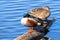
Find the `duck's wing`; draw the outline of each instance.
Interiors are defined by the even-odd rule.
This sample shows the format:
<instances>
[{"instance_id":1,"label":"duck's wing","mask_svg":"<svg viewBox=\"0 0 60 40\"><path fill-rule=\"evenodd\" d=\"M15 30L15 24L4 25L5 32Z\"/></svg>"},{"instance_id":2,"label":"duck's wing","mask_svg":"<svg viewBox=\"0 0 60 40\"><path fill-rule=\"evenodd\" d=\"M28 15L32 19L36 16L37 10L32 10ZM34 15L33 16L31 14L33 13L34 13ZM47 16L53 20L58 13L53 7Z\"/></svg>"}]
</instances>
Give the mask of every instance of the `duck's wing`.
<instances>
[{"instance_id":1,"label":"duck's wing","mask_svg":"<svg viewBox=\"0 0 60 40\"><path fill-rule=\"evenodd\" d=\"M41 8L35 8L29 11L28 14L31 14L36 17L42 19L46 18L50 15L50 11L49 7L45 6L47 7Z\"/></svg>"}]
</instances>

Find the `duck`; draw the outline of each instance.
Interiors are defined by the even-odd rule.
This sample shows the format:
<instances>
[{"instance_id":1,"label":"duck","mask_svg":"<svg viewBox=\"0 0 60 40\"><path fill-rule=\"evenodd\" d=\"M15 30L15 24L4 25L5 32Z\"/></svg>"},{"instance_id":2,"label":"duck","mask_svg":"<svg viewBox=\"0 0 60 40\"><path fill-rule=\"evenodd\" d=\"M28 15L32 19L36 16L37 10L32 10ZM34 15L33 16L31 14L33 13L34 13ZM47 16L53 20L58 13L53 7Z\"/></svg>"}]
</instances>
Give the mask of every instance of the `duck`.
<instances>
[{"instance_id":1,"label":"duck","mask_svg":"<svg viewBox=\"0 0 60 40\"><path fill-rule=\"evenodd\" d=\"M42 8L35 8L31 10L26 14L25 14L21 20L21 24L27 27L30 27L29 33L30 31L30 33L33 32L33 28L39 26L37 25L42 25L42 21L47 19L48 16L49 18L50 12L49 8L50 7L46 6ZM44 21L44 23L45 23L45 22Z\"/></svg>"}]
</instances>

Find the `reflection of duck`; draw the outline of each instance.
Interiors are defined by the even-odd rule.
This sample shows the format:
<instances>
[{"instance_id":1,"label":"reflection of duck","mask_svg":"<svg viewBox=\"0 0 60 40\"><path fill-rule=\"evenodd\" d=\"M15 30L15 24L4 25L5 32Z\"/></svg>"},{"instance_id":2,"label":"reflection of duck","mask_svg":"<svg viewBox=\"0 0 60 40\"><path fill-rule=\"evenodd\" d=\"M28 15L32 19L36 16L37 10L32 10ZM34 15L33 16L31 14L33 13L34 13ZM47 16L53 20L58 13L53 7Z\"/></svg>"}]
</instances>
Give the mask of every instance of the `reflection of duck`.
<instances>
[{"instance_id":1,"label":"reflection of duck","mask_svg":"<svg viewBox=\"0 0 60 40\"><path fill-rule=\"evenodd\" d=\"M31 28L32 29L34 28L32 27L37 27L37 25L41 25L40 20L36 20L39 19L37 18L45 20L45 18L46 18L50 15L50 11L48 7L47 6L43 8L36 8L28 12L29 15L25 15L21 20L21 24L22 24ZM30 31L31 31L31 30L30 29Z\"/></svg>"}]
</instances>

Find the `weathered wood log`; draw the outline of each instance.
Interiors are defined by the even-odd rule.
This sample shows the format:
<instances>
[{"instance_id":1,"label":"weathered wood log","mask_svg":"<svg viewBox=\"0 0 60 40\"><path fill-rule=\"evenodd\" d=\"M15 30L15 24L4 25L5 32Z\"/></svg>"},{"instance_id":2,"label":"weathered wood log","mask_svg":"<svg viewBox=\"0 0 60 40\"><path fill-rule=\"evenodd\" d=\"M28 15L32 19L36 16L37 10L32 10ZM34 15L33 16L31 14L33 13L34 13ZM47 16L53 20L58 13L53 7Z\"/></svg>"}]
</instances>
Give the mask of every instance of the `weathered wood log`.
<instances>
[{"instance_id":1,"label":"weathered wood log","mask_svg":"<svg viewBox=\"0 0 60 40\"><path fill-rule=\"evenodd\" d=\"M28 32L22 35L15 39L18 40L31 40L35 37L40 36L38 35L42 35L42 34L34 30L32 33Z\"/></svg>"},{"instance_id":2,"label":"weathered wood log","mask_svg":"<svg viewBox=\"0 0 60 40\"><path fill-rule=\"evenodd\" d=\"M51 40L49 39L48 38L47 39L44 37L48 32L46 32L46 30L42 29L43 31L41 32L37 30L33 30L33 32L31 33L29 31L22 35L18 37L15 40ZM48 30L52 23L53 23L54 19L48 20L47 21L49 21L46 27L45 27ZM45 32L46 32L46 33Z\"/></svg>"}]
</instances>

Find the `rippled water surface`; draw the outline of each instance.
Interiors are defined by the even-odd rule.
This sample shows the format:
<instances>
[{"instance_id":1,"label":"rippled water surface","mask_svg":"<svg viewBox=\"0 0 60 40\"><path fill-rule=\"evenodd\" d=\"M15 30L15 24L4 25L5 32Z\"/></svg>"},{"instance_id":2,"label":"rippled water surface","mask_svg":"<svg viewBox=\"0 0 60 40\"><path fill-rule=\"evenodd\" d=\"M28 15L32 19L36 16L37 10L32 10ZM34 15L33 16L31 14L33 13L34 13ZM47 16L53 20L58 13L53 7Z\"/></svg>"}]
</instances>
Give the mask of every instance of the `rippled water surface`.
<instances>
[{"instance_id":1,"label":"rippled water surface","mask_svg":"<svg viewBox=\"0 0 60 40\"><path fill-rule=\"evenodd\" d=\"M52 38L52 40L60 40L60 0L0 0L0 40L14 40L14 38L19 37L17 36L21 35L26 32L29 28L25 27L26 26L21 25L20 20L22 18L23 14L27 13L30 9L35 8L47 6L51 7L50 8L51 15L50 16L51 18L55 18L56 20L49 30L51 31L45 36Z\"/></svg>"}]
</instances>

